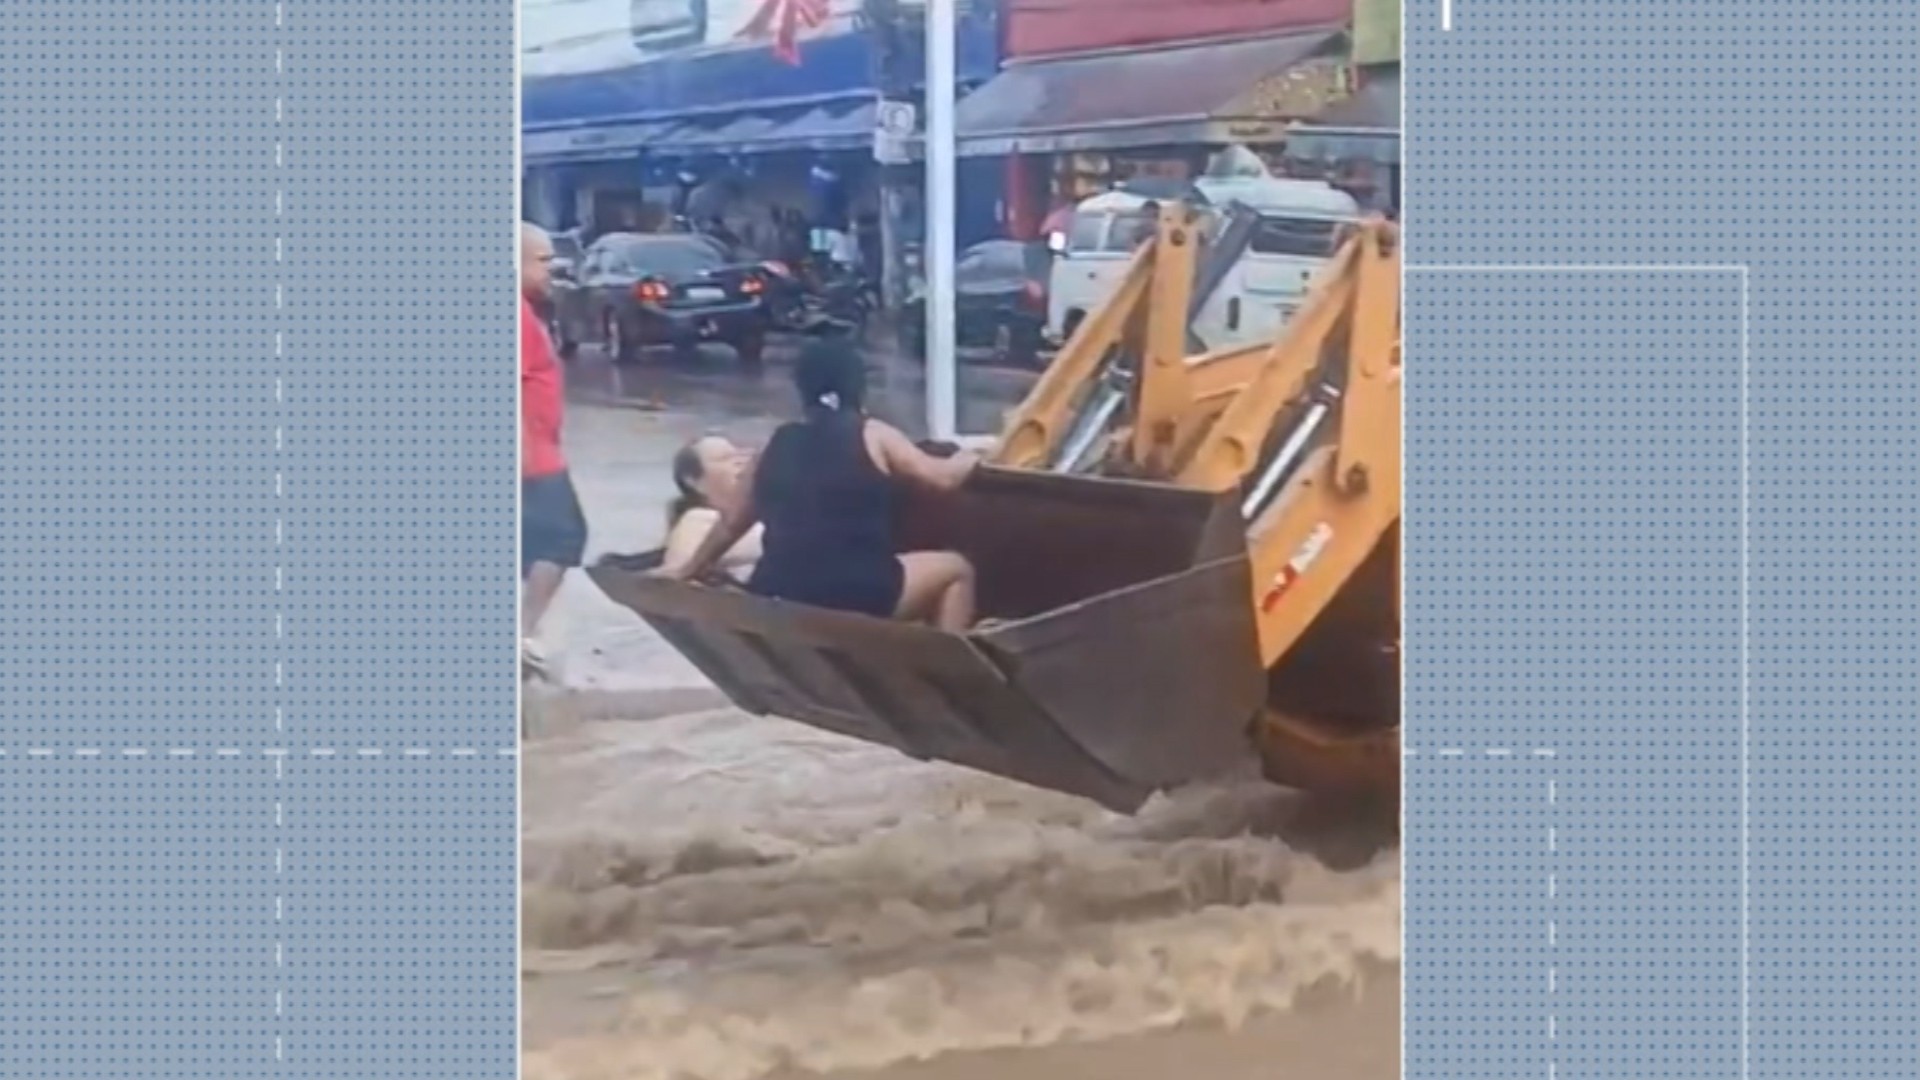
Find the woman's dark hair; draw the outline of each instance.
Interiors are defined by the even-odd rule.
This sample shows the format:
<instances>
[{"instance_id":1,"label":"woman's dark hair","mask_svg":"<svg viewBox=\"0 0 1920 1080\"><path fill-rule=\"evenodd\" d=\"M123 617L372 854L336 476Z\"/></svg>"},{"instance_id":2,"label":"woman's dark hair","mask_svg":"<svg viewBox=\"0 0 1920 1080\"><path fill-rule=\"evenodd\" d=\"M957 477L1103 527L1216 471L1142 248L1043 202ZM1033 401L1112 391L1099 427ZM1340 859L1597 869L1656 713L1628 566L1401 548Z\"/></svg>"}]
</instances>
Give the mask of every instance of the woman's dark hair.
<instances>
[{"instance_id":1,"label":"woman's dark hair","mask_svg":"<svg viewBox=\"0 0 1920 1080\"><path fill-rule=\"evenodd\" d=\"M671 530L688 511L707 506L708 502L695 485L704 477L704 465L697 449L701 439L696 439L687 443L677 451L672 460L671 474L677 492L667 507L668 526Z\"/></svg>"},{"instance_id":2,"label":"woman's dark hair","mask_svg":"<svg viewBox=\"0 0 1920 1080\"><path fill-rule=\"evenodd\" d=\"M860 413L863 407L866 376L864 361L850 342L836 339L824 339L811 342L803 349L795 365L794 380L804 407L810 416L829 414L851 415Z\"/></svg>"}]
</instances>

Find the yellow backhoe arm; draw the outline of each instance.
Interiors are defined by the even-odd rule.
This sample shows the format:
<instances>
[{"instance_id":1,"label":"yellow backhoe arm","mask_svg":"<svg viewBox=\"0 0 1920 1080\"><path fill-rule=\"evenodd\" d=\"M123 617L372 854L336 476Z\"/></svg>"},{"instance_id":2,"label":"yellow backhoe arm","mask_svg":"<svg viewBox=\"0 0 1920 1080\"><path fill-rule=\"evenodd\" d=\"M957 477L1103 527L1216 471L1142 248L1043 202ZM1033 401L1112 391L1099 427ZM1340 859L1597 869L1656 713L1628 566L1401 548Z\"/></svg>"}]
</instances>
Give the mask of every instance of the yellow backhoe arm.
<instances>
[{"instance_id":1,"label":"yellow backhoe arm","mask_svg":"<svg viewBox=\"0 0 1920 1080\"><path fill-rule=\"evenodd\" d=\"M1147 244L1136 253L1114 296L1080 324L1009 419L1006 432L990 459L995 465L1023 469L1043 469L1055 458L1070 431L1085 392L1100 375L1109 356L1123 347L1130 327L1155 275L1155 245Z\"/></svg>"},{"instance_id":2,"label":"yellow backhoe arm","mask_svg":"<svg viewBox=\"0 0 1920 1080\"><path fill-rule=\"evenodd\" d=\"M1275 341L1186 357L1184 333L1194 264L1190 216L1167 208L1155 238L1137 257L1122 292L1078 333L1024 409L1014 431L1050 432L1053 442L1031 437L1001 455L1005 464L1033 468L1050 459L1117 356L1134 359L1139 374L1128 386L1130 408L1111 423L1103 472L1238 496L1245 520L1253 618L1261 661L1270 668L1271 693L1256 738L1271 776L1298 786L1386 795L1397 786L1397 720L1380 722L1398 703L1355 703L1327 690L1345 685L1394 684L1398 630L1398 530L1401 502L1400 270L1396 230L1379 220L1356 226L1316 277L1307 300Z\"/></svg>"},{"instance_id":3,"label":"yellow backhoe arm","mask_svg":"<svg viewBox=\"0 0 1920 1080\"><path fill-rule=\"evenodd\" d=\"M1244 486L1255 604L1264 659L1275 662L1295 644L1399 520L1401 427L1398 329L1400 266L1391 228L1382 223L1368 223L1356 231L1261 367L1217 419L1187 465L1182 481L1211 490ZM1308 439L1274 442L1276 417L1289 417ZM1323 442L1306 441L1327 432Z\"/></svg>"}]
</instances>

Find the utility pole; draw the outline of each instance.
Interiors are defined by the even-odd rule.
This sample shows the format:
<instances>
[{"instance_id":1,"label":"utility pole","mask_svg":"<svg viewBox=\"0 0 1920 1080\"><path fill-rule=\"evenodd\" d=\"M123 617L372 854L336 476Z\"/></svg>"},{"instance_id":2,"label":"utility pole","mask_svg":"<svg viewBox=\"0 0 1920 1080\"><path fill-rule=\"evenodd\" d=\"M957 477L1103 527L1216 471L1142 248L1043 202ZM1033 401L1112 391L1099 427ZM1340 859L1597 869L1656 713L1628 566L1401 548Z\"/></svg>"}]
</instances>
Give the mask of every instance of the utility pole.
<instances>
[{"instance_id":1,"label":"utility pole","mask_svg":"<svg viewBox=\"0 0 1920 1080\"><path fill-rule=\"evenodd\" d=\"M927 327L926 390L929 434L935 439L950 440L957 434L957 373L954 265L956 260L957 153L955 117L957 101L957 0L926 0L926 118L925 157L927 174L925 272Z\"/></svg>"},{"instance_id":2,"label":"utility pole","mask_svg":"<svg viewBox=\"0 0 1920 1080\"><path fill-rule=\"evenodd\" d=\"M861 17L871 44L872 81L878 104L913 101L917 73L905 71L905 45L907 26L898 0L862 0ZM912 181L909 163L897 161L880 161L880 217L882 249L881 281L883 302L892 323L905 299L904 232L905 187Z\"/></svg>"}]
</instances>

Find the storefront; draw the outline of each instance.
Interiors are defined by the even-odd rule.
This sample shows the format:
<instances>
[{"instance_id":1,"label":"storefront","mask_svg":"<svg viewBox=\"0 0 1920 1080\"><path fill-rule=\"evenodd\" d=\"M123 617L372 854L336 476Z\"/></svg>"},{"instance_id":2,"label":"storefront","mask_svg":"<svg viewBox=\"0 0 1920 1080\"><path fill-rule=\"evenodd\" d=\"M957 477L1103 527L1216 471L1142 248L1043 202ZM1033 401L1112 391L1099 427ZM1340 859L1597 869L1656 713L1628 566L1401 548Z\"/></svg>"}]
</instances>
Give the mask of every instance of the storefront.
<instances>
[{"instance_id":1,"label":"storefront","mask_svg":"<svg viewBox=\"0 0 1920 1080\"><path fill-rule=\"evenodd\" d=\"M1234 144L1277 156L1292 124L1319 113L1351 91L1345 29L1324 27L1283 33L1010 62L1001 74L962 101L957 109L961 157L1008 160L1009 233L1022 237L1034 235L1047 211L1142 174L1183 180L1197 174L1212 153Z\"/></svg>"},{"instance_id":2,"label":"storefront","mask_svg":"<svg viewBox=\"0 0 1920 1080\"><path fill-rule=\"evenodd\" d=\"M1352 60L1355 66L1355 93L1331 105L1290 131L1286 148L1288 172L1322 177L1349 191L1369 209L1398 216L1401 203L1401 0L1355 0L1352 16Z\"/></svg>"},{"instance_id":3,"label":"storefront","mask_svg":"<svg viewBox=\"0 0 1920 1080\"><path fill-rule=\"evenodd\" d=\"M862 0L830 0L827 19L784 44L761 33L759 23L778 12L778 0L527 0L524 21L523 150L527 214L550 226L595 225L594 213L638 203L649 212L675 213L693 188L722 193L729 224L758 232L773 228L774 210L805 213L825 174L845 189L846 213L872 212L878 173L872 153L876 95L876 34L861 19ZM991 77L997 58L996 5L975 5L963 20L959 46L961 78L975 82ZM892 62L915 73L924 69L918 38L908 34ZM985 204L962 209L991 222L995 209L991 191Z\"/></svg>"},{"instance_id":4,"label":"storefront","mask_svg":"<svg viewBox=\"0 0 1920 1080\"><path fill-rule=\"evenodd\" d=\"M1290 131L1285 149L1291 172L1322 177L1354 194L1369 209L1398 216L1401 197L1401 84L1398 64L1365 71L1360 75L1364 81L1353 96L1326 109Z\"/></svg>"}]
</instances>

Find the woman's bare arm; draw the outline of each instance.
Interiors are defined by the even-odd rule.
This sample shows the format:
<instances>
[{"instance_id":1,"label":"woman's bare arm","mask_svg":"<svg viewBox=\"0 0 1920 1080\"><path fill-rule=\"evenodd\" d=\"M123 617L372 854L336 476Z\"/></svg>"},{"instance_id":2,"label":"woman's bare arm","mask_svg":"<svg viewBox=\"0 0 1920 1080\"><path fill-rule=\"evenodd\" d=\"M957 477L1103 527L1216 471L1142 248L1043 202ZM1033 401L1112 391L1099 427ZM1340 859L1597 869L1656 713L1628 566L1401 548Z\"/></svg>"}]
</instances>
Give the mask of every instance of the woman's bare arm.
<instances>
[{"instance_id":1,"label":"woman's bare arm","mask_svg":"<svg viewBox=\"0 0 1920 1080\"><path fill-rule=\"evenodd\" d=\"M936 457L922 450L896 428L879 421L869 421L875 444L890 475L939 491L954 491L963 486L980 462L980 456L963 450L948 457Z\"/></svg>"},{"instance_id":2,"label":"woman's bare arm","mask_svg":"<svg viewBox=\"0 0 1920 1080\"><path fill-rule=\"evenodd\" d=\"M717 511L701 506L687 511L674 524L669 533L663 554L662 567L670 573L676 573L680 568L690 564L705 539L718 525L720 516Z\"/></svg>"}]
</instances>

